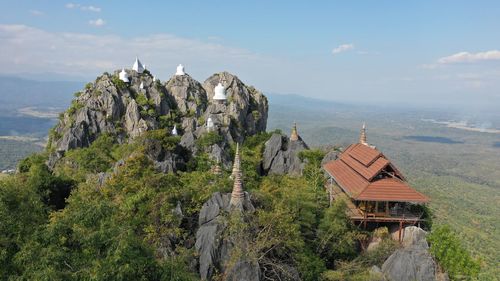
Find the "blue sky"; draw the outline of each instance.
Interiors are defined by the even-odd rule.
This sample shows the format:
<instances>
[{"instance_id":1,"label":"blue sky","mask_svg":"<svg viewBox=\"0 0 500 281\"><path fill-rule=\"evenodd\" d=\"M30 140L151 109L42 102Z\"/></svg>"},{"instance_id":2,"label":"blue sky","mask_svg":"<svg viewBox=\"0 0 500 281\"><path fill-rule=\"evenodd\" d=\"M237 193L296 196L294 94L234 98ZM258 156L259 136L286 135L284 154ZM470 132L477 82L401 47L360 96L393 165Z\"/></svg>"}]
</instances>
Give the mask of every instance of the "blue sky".
<instances>
[{"instance_id":1,"label":"blue sky","mask_svg":"<svg viewBox=\"0 0 500 281\"><path fill-rule=\"evenodd\" d=\"M266 92L299 94L306 96L342 101L384 102L398 104L471 106L478 107L500 105L500 1L140 1L39 1L0 1L0 9L9 13L0 13L0 62L11 67L1 69L0 74L56 73L61 76L89 80L103 72L131 66L135 55L139 56L152 72L162 80L167 80L173 73L178 62L185 64L187 72L201 82L213 73L225 70L235 73L244 81Z\"/></svg>"}]
</instances>

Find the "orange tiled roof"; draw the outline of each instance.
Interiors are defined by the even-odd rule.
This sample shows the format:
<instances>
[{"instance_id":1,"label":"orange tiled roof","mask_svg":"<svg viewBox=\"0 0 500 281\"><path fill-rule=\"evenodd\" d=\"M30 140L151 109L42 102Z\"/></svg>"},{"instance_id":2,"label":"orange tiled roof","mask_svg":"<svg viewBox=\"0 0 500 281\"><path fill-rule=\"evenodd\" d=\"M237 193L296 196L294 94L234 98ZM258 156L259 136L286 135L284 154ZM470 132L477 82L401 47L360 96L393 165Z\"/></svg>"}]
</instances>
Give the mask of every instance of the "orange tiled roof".
<instances>
[{"instance_id":1,"label":"orange tiled roof","mask_svg":"<svg viewBox=\"0 0 500 281\"><path fill-rule=\"evenodd\" d=\"M416 191L409 186L404 182L398 179L392 178L386 178L377 180L367 186L355 199L358 200L379 201L414 202L419 202L424 203L429 201L428 197Z\"/></svg>"},{"instance_id":2,"label":"orange tiled roof","mask_svg":"<svg viewBox=\"0 0 500 281\"><path fill-rule=\"evenodd\" d=\"M360 143L351 145L340 155L339 159L326 163L323 167L334 179L345 192L352 198L356 200L381 201L420 202L427 202L429 199L420 193L411 188L404 182L404 178L399 172L383 154L375 148ZM388 165L399 178L385 178L381 179L377 177Z\"/></svg>"}]
</instances>

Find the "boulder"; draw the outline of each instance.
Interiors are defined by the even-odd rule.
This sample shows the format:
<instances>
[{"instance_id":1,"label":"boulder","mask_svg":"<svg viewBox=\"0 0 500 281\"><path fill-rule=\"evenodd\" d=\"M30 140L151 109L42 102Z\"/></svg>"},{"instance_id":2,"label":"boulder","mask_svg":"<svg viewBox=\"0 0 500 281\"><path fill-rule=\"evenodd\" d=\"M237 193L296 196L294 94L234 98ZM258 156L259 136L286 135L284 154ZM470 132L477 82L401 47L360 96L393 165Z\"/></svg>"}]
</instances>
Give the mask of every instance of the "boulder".
<instances>
[{"instance_id":1,"label":"boulder","mask_svg":"<svg viewBox=\"0 0 500 281\"><path fill-rule=\"evenodd\" d=\"M337 160L339 156L340 152L336 150L330 150L324 157L321 162L321 166L322 166L331 161Z\"/></svg>"},{"instance_id":2,"label":"boulder","mask_svg":"<svg viewBox=\"0 0 500 281\"><path fill-rule=\"evenodd\" d=\"M301 175L304 168L305 164L298 156L301 151L309 149L307 145L300 137L297 141L292 141L287 137L278 133L274 133L271 137L265 144L262 163L261 164L263 175L274 174L280 174Z\"/></svg>"},{"instance_id":3,"label":"boulder","mask_svg":"<svg viewBox=\"0 0 500 281\"><path fill-rule=\"evenodd\" d=\"M388 280L401 281L429 281L436 280L437 268L436 264L429 251L428 243L425 238L427 232L417 227L411 226L406 228L401 250L397 249L384 263L382 267L382 271Z\"/></svg>"},{"instance_id":4,"label":"boulder","mask_svg":"<svg viewBox=\"0 0 500 281\"><path fill-rule=\"evenodd\" d=\"M216 191L208 201L204 203L199 215L199 228L196 234L196 240L195 247L199 256L199 273L202 280L212 280L216 272L226 273L226 280L241 280L256 281L260 280L260 271L258 262L241 259L237 260L235 264L226 272L226 265L227 261L231 260L231 249L234 242L233 237L224 235L227 225L227 214L232 211L230 204L231 194L223 194ZM245 192L245 197L243 203L243 207L240 211L253 213L254 208L249 198L249 194Z\"/></svg>"}]
</instances>

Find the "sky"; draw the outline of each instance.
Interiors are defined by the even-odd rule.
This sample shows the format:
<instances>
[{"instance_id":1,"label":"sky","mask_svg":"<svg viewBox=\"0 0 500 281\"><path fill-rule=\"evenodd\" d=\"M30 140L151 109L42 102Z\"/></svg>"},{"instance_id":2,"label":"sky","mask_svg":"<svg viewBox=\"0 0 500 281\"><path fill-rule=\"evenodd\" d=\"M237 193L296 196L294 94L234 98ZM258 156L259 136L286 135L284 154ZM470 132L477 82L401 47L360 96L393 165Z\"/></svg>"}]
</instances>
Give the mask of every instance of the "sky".
<instances>
[{"instance_id":1,"label":"sky","mask_svg":"<svg viewBox=\"0 0 500 281\"><path fill-rule=\"evenodd\" d=\"M382 0L364 1L188 1L64 1L52 0L14 1L0 0L0 62L3 66L0 70L0 75L13 75L27 77L56 77L60 80L92 81L101 73L131 67L136 55L155 76L166 81L173 75L177 64L182 63L190 75L202 82L212 74L221 71L229 71L245 82L267 93L293 94L335 101L405 105L500 109L500 1L386 1Z\"/></svg>"}]
</instances>

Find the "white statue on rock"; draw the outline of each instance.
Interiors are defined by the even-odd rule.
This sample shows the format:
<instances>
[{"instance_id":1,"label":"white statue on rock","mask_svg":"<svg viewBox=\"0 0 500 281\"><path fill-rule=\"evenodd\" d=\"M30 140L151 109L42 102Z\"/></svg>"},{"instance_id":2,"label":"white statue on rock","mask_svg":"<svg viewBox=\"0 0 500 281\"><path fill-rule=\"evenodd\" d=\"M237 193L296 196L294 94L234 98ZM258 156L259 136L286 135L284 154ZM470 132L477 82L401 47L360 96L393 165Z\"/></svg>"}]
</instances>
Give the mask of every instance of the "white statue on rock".
<instances>
[{"instance_id":1,"label":"white statue on rock","mask_svg":"<svg viewBox=\"0 0 500 281\"><path fill-rule=\"evenodd\" d=\"M213 121L211 117L210 116L207 120L206 125L207 131L210 132L214 130L215 126Z\"/></svg>"},{"instance_id":2,"label":"white statue on rock","mask_svg":"<svg viewBox=\"0 0 500 281\"><path fill-rule=\"evenodd\" d=\"M128 76L127 72L122 68L121 72L119 74L119 79L124 82L126 83L130 82Z\"/></svg>"},{"instance_id":3,"label":"white statue on rock","mask_svg":"<svg viewBox=\"0 0 500 281\"><path fill-rule=\"evenodd\" d=\"M180 63L177 67L175 75L178 76L180 76L185 75L184 68L185 67L181 64Z\"/></svg>"}]
</instances>

